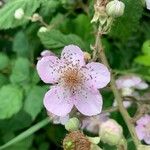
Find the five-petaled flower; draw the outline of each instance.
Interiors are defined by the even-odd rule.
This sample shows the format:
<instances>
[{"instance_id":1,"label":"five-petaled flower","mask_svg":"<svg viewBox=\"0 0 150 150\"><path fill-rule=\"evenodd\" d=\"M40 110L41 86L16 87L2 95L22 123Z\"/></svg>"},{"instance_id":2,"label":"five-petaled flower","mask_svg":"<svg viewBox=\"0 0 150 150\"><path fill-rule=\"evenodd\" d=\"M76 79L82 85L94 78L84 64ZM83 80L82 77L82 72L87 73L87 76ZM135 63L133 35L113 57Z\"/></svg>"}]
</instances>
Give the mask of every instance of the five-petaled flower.
<instances>
[{"instance_id":1,"label":"five-petaled flower","mask_svg":"<svg viewBox=\"0 0 150 150\"><path fill-rule=\"evenodd\" d=\"M41 78L45 83L49 83L55 85L45 94L44 101L44 105L48 111L58 116L65 116L71 111L74 106L78 109L78 111L85 115L89 116L96 115L100 113L102 108L102 97L98 90L99 89L105 87L109 83L110 79L110 73L106 66L102 64L97 62L93 62L85 64L84 58L84 54L78 46L73 45L69 45L64 48L61 54L61 59L55 56L46 56L39 60L37 64L37 69L38 73Z\"/></svg>"},{"instance_id":2,"label":"five-petaled flower","mask_svg":"<svg viewBox=\"0 0 150 150\"><path fill-rule=\"evenodd\" d=\"M144 140L146 142L144 143L150 144L150 115L145 115L139 119L136 123L137 123L136 130L137 135L140 140Z\"/></svg>"}]
</instances>

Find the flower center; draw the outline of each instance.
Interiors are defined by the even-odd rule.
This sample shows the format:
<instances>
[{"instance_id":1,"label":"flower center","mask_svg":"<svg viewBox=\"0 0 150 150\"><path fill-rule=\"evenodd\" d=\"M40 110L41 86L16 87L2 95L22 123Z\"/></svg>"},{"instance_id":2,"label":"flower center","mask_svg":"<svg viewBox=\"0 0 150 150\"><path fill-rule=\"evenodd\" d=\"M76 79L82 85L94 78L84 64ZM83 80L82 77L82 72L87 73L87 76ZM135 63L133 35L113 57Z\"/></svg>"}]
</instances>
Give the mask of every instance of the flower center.
<instances>
[{"instance_id":1,"label":"flower center","mask_svg":"<svg viewBox=\"0 0 150 150\"><path fill-rule=\"evenodd\" d=\"M63 84L64 86L70 88L68 89L73 90L78 87L82 85L83 77L83 75L78 68L67 68L69 69L65 70L61 78L62 80L63 78Z\"/></svg>"}]
</instances>

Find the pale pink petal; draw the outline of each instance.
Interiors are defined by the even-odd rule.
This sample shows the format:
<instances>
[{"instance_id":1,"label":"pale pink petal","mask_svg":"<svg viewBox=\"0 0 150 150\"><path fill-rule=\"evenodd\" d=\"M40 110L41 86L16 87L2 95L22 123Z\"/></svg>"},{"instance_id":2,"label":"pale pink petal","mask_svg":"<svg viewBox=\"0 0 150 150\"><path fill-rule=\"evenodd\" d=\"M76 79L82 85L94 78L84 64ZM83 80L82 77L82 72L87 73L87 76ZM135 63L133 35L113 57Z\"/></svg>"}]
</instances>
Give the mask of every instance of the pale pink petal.
<instances>
[{"instance_id":1,"label":"pale pink petal","mask_svg":"<svg viewBox=\"0 0 150 150\"><path fill-rule=\"evenodd\" d=\"M100 89L98 88L102 88L106 86L110 81L110 73L107 67L100 63L92 62L90 64L89 62L86 66L87 70L88 68L88 73L90 78L89 82L91 82L91 83L94 87Z\"/></svg>"},{"instance_id":2,"label":"pale pink petal","mask_svg":"<svg viewBox=\"0 0 150 150\"><path fill-rule=\"evenodd\" d=\"M67 45L69 46L65 46L61 54L61 59L63 60L68 64L77 65L77 63L80 67L81 66L85 65L84 54L81 49L77 46L73 45Z\"/></svg>"},{"instance_id":3,"label":"pale pink petal","mask_svg":"<svg viewBox=\"0 0 150 150\"><path fill-rule=\"evenodd\" d=\"M150 0L146 0L146 5L147 9L149 9L150 11Z\"/></svg>"},{"instance_id":4,"label":"pale pink petal","mask_svg":"<svg viewBox=\"0 0 150 150\"><path fill-rule=\"evenodd\" d=\"M150 144L150 132L149 135L145 136L144 139L144 140L146 144Z\"/></svg>"},{"instance_id":5,"label":"pale pink petal","mask_svg":"<svg viewBox=\"0 0 150 150\"><path fill-rule=\"evenodd\" d=\"M43 57L48 56L55 56L55 54L49 50L45 50L41 52L41 56Z\"/></svg>"},{"instance_id":6,"label":"pale pink petal","mask_svg":"<svg viewBox=\"0 0 150 150\"><path fill-rule=\"evenodd\" d=\"M74 103L76 107L81 113L85 115L90 116L96 115L100 113L102 109L102 99L101 95L98 90L97 90L96 94L94 91L94 93L88 90L83 90L81 91L77 94L74 96Z\"/></svg>"},{"instance_id":7,"label":"pale pink petal","mask_svg":"<svg viewBox=\"0 0 150 150\"><path fill-rule=\"evenodd\" d=\"M149 115L145 115L139 119L136 123L139 125L145 125L150 122L150 116Z\"/></svg>"},{"instance_id":8,"label":"pale pink petal","mask_svg":"<svg viewBox=\"0 0 150 150\"><path fill-rule=\"evenodd\" d=\"M58 81L59 77L58 69L60 61L57 57L53 56L48 56L44 57L38 61L37 66L37 70L40 77L45 83L56 83Z\"/></svg>"},{"instance_id":9,"label":"pale pink petal","mask_svg":"<svg viewBox=\"0 0 150 150\"><path fill-rule=\"evenodd\" d=\"M148 88L149 85L145 82L143 81L139 83L135 88L140 90L144 90Z\"/></svg>"},{"instance_id":10,"label":"pale pink petal","mask_svg":"<svg viewBox=\"0 0 150 150\"><path fill-rule=\"evenodd\" d=\"M69 94L64 91L64 89L59 86L55 86L57 87L52 87L52 89L51 89L45 94L44 101L44 106L46 107L47 111L48 111L58 116L66 116L71 110L73 106L72 100L70 98Z\"/></svg>"},{"instance_id":11,"label":"pale pink petal","mask_svg":"<svg viewBox=\"0 0 150 150\"><path fill-rule=\"evenodd\" d=\"M119 89L126 88L135 87L141 82L141 78L137 76L133 75L125 75L127 76L122 76L120 77L116 80L116 84L118 88Z\"/></svg>"},{"instance_id":12,"label":"pale pink petal","mask_svg":"<svg viewBox=\"0 0 150 150\"><path fill-rule=\"evenodd\" d=\"M135 128L137 135L140 140L143 140L144 136L145 136L144 131L144 127L140 125L137 125Z\"/></svg>"}]
</instances>

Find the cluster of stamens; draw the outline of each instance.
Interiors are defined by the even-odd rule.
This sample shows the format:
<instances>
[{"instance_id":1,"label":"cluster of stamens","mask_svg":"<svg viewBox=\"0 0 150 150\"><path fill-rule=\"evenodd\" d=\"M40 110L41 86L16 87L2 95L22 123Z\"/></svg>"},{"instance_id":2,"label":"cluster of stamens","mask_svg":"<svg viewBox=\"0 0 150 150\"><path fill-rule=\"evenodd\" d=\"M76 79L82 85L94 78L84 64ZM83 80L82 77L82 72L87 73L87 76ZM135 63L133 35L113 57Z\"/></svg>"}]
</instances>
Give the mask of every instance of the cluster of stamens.
<instances>
[{"instance_id":1,"label":"cluster of stamens","mask_svg":"<svg viewBox=\"0 0 150 150\"><path fill-rule=\"evenodd\" d=\"M67 88L71 91L73 91L77 89L82 86L82 84L84 80L84 76L78 68L76 68L68 67L62 74L61 78L61 82L63 85L63 86Z\"/></svg>"}]
</instances>

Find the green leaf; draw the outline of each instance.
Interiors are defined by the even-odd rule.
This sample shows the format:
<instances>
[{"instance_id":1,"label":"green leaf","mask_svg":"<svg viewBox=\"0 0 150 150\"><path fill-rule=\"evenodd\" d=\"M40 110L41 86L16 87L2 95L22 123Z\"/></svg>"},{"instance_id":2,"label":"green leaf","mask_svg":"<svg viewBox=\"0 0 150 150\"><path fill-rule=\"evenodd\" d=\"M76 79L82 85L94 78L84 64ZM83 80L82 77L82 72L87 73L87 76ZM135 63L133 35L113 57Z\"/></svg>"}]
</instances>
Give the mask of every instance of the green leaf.
<instances>
[{"instance_id":1,"label":"green leaf","mask_svg":"<svg viewBox=\"0 0 150 150\"><path fill-rule=\"evenodd\" d=\"M135 62L145 66L150 66L150 55L140 55L142 56L137 56L139 57L135 58Z\"/></svg>"},{"instance_id":2,"label":"green leaf","mask_svg":"<svg viewBox=\"0 0 150 150\"><path fill-rule=\"evenodd\" d=\"M93 37L91 33L92 33L92 24L90 22L90 18L84 14L81 14L77 16L78 17L74 19L73 22L72 26L75 33L81 37L85 40L86 40L86 41L91 39Z\"/></svg>"},{"instance_id":3,"label":"green leaf","mask_svg":"<svg viewBox=\"0 0 150 150\"><path fill-rule=\"evenodd\" d=\"M30 91L27 96L26 101L25 99L24 109L27 113L31 115L33 121L36 117L40 112L43 107L43 99L45 92L46 94L46 89L45 87L35 86L31 88Z\"/></svg>"},{"instance_id":4,"label":"green leaf","mask_svg":"<svg viewBox=\"0 0 150 150\"><path fill-rule=\"evenodd\" d=\"M86 50L86 47L81 38L76 35L72 34L70 34L66 35L57 30L53 30L55 29L45 32L40 33L39 31L38 36L39 36L42 43L46 48L55 49L57 49L65 47L66 45L73 44L77 45L84 50L85 48Z\"/></svg>"},{"instance_id":5,"label":"green leaf","mask_svg":"<svg viewBox=\"0 0 150 150\"><path fill-rule=\"evenodd\" d=\"M15 61L11 76L10 77L10 81L13 83L25 83L29 82L30 78L30 63L28 59L19 57L19 58L15 60L17 61Z\"/></svg>"},{"instance_id":6,"label":"green leaf","mask_svg":"<svg viewBox=\"0 0 150 150\"><path fill-rule=\"evenodd\" d=\"M0 29L4 29L13 28L23 24L29 21L29 20L25 18L27 17L22 18L24 19L18 20L14 18L14 14L17 9L22 8L24 10L25 14L24 16L31 16L40 5L41 3L41 1L37 0L11 0L9 1L5 4L3 8L0 9L0 17L1 15L0 24Z\"/></svg>"},{"instance_id":7,"label":"green leaf","mask_svg":"<svg viewBox=\"0 0 150 150\"><path fill-rule=\"evenodd\" d=\"M0 90L0 119L4 119L9 118L13 116L15 114L21 109L22 105L22 100L23 96L22 89L21 90L18 86L12 85L5 85L7 86L3 86Z\"/></svg>"},{"instance_id":8,"label":"green leaf","mask_svg":"<svg viewBox=\"0 0 150 150\"><path fill-rule=\"evenodd\" d=\"M5 75L1 74L0 75L0 88L4 85L9 83L9 81L7 77Z\"/></svg>"},{"instance_id":9,"label":"green leaf","mask_svg":"<svg viewBox=\"0 0 150 150\"><path fill-rule=\"evenodd\" d=\"M9 63L9 60L8 56L3 53L0 53L0 70L2 70L8 67Z\"/></svg>"},{"instance_id":10,"label":"green leaf","mask_svg":"<svg viewBox=\"0 0 150 150\"><path fill-rule=\"evenodd\" d=\"M138 28L139 23L141 16L142 18L142 13L143 9L142 2L138 0L137 0L133 2L133 0L123 0L121 1L125 3L125 12L123 16L119 18L118 17L113 25L112 29L111 34L113 37L113 38L115 37L120 38L124 40L124 39L128 39L128 38L132 33L133 32L137 30Z\"/></svg>"},{"instance_id":11,"label":"green leaf","mask_svg":"<svg viewBox=\"0 0 150 150\"><path fill-rule=\"evenodd\" d=\"M28 40L25 34L21 31L17 33L14 39L13 46L13 51L17 53L18 56L28 57L30 52L30 50Z\"/></svg>"},{"instance_id":12,"label":"green leaf","mask_svg":"<svg viewBox=\"0 0 150 150\"><path fill-rule=\"evenodd\" d=\"M148 40L144 42L142 48L142 52L146 54L150 55L150 40Z\"/></svg>"},{"instance_id":13,"label":"green leaf","mask_svg":"<svg viewBox=\"0 0 150 150\"><path fill-rule=\"evenodd\" d=\"M2 132L3 130L5 134L11 132L17 131L25 128L30 126L32 122L30 115L25 112L25 111L22 110L20 111L16 114L11 117L11 118L3 120L0 120L0 128Z\"/></svg>"}]
</instances>

